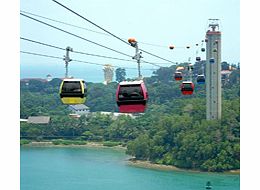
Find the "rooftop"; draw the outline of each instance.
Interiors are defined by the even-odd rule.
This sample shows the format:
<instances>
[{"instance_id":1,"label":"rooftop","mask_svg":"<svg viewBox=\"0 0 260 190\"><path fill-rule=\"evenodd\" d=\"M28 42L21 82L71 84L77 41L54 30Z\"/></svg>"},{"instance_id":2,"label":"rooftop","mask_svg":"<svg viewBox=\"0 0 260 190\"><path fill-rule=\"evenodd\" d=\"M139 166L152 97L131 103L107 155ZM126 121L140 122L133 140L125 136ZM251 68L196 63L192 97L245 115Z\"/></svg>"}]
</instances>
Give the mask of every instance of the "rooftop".
<instances>
[{"instance_id":1,"label":"rooftop","mask_svg":"<svg viewBox=\"0 0 260 190\"><path fill-rule=\"evenodd\" d=\"M89 107L83 104L76 104L74 105L70 105L68 106L74 110L78 110L87 109L88 111Z\"/></svg>"},{"instance_id":2,"label":"rooftop","mask_svg":"<svg viewBox=\"0 0 260 190\"><path fill-rule=\"evenodd\" d=\"M48 124L50 121L50 116L29 116L27 123L42 124Z\"/></svg>"},{"instance_id":3,"label":"rooftop","mask_svg":"<svg viewBox=\"0 0 260 190\"><path fill-rule=\"evenodd\" d=\"M32 80L34 80L42 82L49 82L45 79L39 78L24 78L19 81L24 82L28 82Z\"/></svg>"}]
</instances>

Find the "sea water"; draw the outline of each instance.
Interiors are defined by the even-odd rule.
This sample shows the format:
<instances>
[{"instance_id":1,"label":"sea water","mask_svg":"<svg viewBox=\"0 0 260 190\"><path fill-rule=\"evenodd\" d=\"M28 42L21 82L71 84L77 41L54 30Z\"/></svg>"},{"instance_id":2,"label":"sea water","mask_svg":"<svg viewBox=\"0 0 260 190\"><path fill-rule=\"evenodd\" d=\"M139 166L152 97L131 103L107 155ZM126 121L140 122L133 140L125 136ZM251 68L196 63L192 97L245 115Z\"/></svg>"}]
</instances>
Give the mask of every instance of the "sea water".
<instances>
[{"instance_id":1,"label":"sea water","mask_svg":"<svg viewBox=\"0 0 260 190\"><path fill-rule=\"evenodd\" d=\"M240 185L240 179L239 175L234 175L210 173L189 172L171 171L163 171L129 166L126 161L129 157L125 154L123 150L116 150L108 148L62 147L21 147L20 158L20 184L21 190L199 190L205 189L205 183L210 180L213 187L212 190L238 190Z\"/></svg>"},{"instance_id":2,"label":"sea water","mask_svg":"<svg viewBox=\"0 0 260 190\"><path fill-rule=\"evenodd\" d=\"M21 64L20 69L20 79L27 78L41 78L45 79L48 74L49 74L54 78L63 78L65 75L65 68L63 64L56 64L51 65L51 64L43 66L39 64ZM100 83L104 81L104 73L102 67L98 66L87 66L83 64L79 64L77 65L71 65L69 68L69 76L73 76L75 78L81 78L88 82ZM126 78L136 78L138 73L137 69L126 69ZM143 70L141 73L143 77L151 77L153 73L154 70ZM115 73L114 71L114 75L113 80L114 82L116 80ZM136 64L135 64L131 67L135 68L137 68Z\"/></svg>"}]
</instances>

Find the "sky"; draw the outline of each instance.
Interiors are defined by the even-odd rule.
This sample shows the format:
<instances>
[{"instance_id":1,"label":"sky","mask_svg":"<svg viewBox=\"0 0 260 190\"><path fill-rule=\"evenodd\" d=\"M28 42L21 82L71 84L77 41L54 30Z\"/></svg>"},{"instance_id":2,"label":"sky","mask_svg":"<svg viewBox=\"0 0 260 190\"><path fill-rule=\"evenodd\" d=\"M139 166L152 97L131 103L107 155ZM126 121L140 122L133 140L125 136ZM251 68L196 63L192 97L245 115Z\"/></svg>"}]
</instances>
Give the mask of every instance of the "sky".
<instances>
[{"instance_id":1,"label":"sky","mask_svg":"<svg viewBox=\"0 0 260 190\"><path fill-rule=\"evenodd\" d=\"M205 39L205 35L208 28L208 19L213 18L220 19L220 30L222 33L222 61L226 61L233 64L240 62L240 5L238 0L220 0L216 1L210 0L198 0L194 1L188 0L123 0L78 0L76 1L64 0L59 2L120 38L126 41L128 38L133 37L137 40L139 48L161 57L172 62L170 62L157 58L142 51L142 60L162 66L169 66L174 62L184 62L190 60L195 63L195 57L200 56L205 59L205 54L197 50L202 46L206 46L201 41ZM126 70L132 77L137 74L137 63L130 58L135 55L135 49L69 11L51 0L20 0L20 10L27 15L97 43L129 55L129 57L101 47L47 26L21 15L20 16L20 37L64 48L70 46L76 51L130 60L133 61L125 61L82 55L71 52L70 57L71 59L96 63L101 64L111 64L116 66L132 68ZM40 73L44 77L48 74L63 76L65 72L65 65L63 60L43 57L21 53L20 58L21 78L28 77L34 77ZM69 64L69 74L75 77L84 75L85 71L86 80L93 80L98 75L103 78L102 66L97 66L89 64L72 61ZM65 51L44 46L24 40L20 40L20 50L23 51L43 54L51 56L62 57L65 55ZM152 69L154 70L160 68L151 64L141 63L141 71L143 75L148 75L152 73ZM74 27L59 23L54 21L59 21L78 26ZM173 50L168 49L169 45L173 45L177 48ZM190 46L190 49L186 49L185 46ZM45 17L49 19L41 18Z\"/></svg>"}]
</instances>

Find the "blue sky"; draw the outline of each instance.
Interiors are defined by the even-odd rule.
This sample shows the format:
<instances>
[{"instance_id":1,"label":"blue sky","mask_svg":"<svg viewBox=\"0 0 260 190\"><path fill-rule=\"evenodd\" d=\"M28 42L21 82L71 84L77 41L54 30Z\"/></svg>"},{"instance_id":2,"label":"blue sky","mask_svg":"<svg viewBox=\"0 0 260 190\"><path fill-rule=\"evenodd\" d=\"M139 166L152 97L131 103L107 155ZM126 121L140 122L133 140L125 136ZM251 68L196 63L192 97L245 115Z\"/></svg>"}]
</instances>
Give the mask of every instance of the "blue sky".
<instances>
[{"instance_id":1,"label":"blue sky","mask_svg":"<svg viewBox=\"0 0 260 190\"><path fill-rule=\"evenodd\" d=\"M220 19L220 29L222 32L222 61L237 64L240 60L240 5L238 0L220 0L216 1L210 0L198 0L194 1L188 0L145 0L141 1L135 0L79 0L75 1L63 0L61 3L88 19L121 38L126 39L133 36L139 43L139 47L149 52L174 62L180 62L187 61L190 56L192 61L195 61L196 51L196 43L200 43L205 37L209 18L216 18ZM20 0L20 10L89 29L87 30L80 29L37 17L33 17L93 41L127 54L133 56L135 52L134 49L113 37L95 32L106 33L96 27L50 0ZM70 46L76 51L127 59L127 57L97 46L44 25L20 15L20 36L26 38L64 48ZM55 67L61 70L60 75L64 74L64 62L61 60L46 58L24 54L21 54L20 59L22 72L27 67L35 68L40 67L51 68ZM20 45L20 50L62 57L65 55L65 51L58 50L21 40ZM94 62L102 64L108 64L136 68L136 63L101 58L70 53L72 59ZM72 61L70 64L70 69L86 66L85 70L91 71L98 70L102 74L102 66L93 66L82 63L77 63ZM159 64L163 66L168 66L172 64L144 53L143 54L143 60ZM156 69L157 67L143 63L142 68ZM173 51L167 47L171 44L177 47ZM188 45L192 47L188 51L185 47ZM160 45L156 46L147 45L146 43ZM74 71L71 75L78 75ZM206 55L199 54L202 58ZM143 69L142 73L148 73ZM31 74L35 71L31 70ZM88 30L97 31L92 32Z\"/></svg>"}]
</instances>

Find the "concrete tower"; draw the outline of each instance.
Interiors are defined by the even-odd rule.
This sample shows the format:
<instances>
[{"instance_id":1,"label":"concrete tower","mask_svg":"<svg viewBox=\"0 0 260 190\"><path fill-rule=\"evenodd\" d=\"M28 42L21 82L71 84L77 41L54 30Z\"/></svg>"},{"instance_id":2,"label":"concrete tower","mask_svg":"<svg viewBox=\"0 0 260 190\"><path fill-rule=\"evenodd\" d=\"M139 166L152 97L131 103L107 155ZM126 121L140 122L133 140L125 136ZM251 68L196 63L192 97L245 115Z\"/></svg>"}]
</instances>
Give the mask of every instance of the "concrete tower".
<instances>
[{"instance_id":1,"label":"concrete tower","mask_svg":"<svg viewBox=\"0 0 260 190\"><path fill-rule=\"evenodd\" d=\"M219 23L218 25L219 20L217 19L209 19L209 28L206 34L206 89L206 116L207 120L221 119L221 108L222 100L221 95L222 97L221 88L221 33L219 30Z\"/></svg>"},{"instance_id":2,"label":"concrete tower","mask_svg":"<svg viewBox=\"0 0 260 190\"><path fill-rule=\"evenodd\" d=\"M114 70L113 66L109 64L105 64L103 68L104 74L104 84L108 84L108 83L112 82L113 78Z\"/></svg>"}]
</instances>

